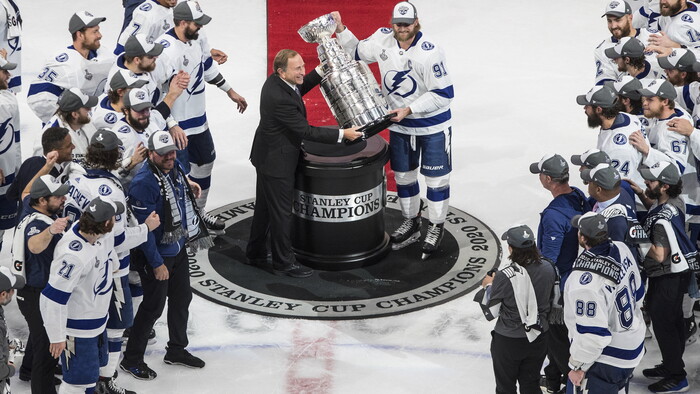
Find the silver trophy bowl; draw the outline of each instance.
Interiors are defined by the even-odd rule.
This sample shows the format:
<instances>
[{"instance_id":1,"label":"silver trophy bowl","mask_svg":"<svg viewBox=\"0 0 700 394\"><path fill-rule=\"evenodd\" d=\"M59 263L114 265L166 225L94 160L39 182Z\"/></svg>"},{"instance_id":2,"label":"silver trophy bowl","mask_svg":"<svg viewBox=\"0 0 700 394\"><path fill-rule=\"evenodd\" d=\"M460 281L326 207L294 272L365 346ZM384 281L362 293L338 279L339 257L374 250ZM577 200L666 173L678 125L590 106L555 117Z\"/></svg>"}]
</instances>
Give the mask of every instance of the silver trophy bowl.
<instances>
[{"instance_id":1,"label":"silver trophy bowl","mask_svg":"<svg viewBox=\"0 0 700 394\"><path fill-rule=\"evenodd\" d=\"M388 114L388 106L372 73L365 63L356 61L345 51L336 39L331 37L334 33L336 28L336 22L329 13L311 21L297 31L306 42L319 44L317 50L322 69L325 74L320 84L322 93L328 105L341 128L358 127L358 131L363 132L363 137L347 143L355 143L366 139L385 129L391 122L392 114Z\"/></svg>"}]
</instances>

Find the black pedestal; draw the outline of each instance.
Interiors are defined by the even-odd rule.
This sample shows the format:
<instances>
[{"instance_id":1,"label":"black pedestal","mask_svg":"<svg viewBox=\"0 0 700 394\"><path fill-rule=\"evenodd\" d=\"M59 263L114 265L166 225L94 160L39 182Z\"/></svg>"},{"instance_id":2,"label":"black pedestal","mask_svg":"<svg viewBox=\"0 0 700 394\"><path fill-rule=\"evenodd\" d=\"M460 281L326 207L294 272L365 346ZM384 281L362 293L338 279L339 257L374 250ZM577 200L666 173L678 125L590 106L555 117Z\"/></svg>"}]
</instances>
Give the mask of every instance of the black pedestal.
<instances>
[{"instance_id":1,"label":"black pedestal","mask_svg":"<svg viewBox=\"0 0 700 394\"><path fill-rule=\"evenodd\" d=\"M385 233L384 212L386 201L386 187L384 167L389 158L388 145L379 135L368 139L363 149L358 150L356 146L334 145L331 151L328 145L304 141L305 157L297 170L294 197L292 243L297 259L311 268L326 270L344 270L369 265L380 260L389 252L389 236Z\"/></svg>"}]
</instances>

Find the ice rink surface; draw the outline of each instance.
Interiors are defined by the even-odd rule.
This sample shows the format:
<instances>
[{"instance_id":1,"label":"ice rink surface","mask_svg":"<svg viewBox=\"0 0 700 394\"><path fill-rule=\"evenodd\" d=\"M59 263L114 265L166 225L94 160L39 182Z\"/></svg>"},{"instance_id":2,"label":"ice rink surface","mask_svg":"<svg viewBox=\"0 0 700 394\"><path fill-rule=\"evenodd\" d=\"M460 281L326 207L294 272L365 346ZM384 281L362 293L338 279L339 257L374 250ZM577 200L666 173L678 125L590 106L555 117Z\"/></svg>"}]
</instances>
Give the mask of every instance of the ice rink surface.
<instances>
[{"instance_id":1,"label":"ice rink surface","mask_svg":"<svg viewBox=\"0 0 700 394\"><path fill-rule=\"evenodd\" d=\"M597 132L587 127L583 108L575 103L575 95L586 93L593 85L594 69L592 51L609 33L601 16L607 2L600 0L527 1L415 0L423 29L444 47L454 85L452 150L453 168L450 204L481 219L499 235L514 223L526 223L536 230L540 212L552 198L527 167L550 151L568 158L595 146ZM164 317L156 324L157 342L149 347L145 362L158 373L157 380L142 382L120 373L120 385L140 393L487 393L495 391L489 348L492 323L486 322L470 294L442 305L399 316L357 321L310 321L264 317L225 308L195 296L190 308L189 349L208 363L201 371L166 365L162 360L168 332ZM214 18L205 28L212 46L228 53L229 61L219 68L235 90L246 98L250 106L243 116L235 112L235 106L219 89L207 87L208 116L218 153L208 205L210 209L254 196L255 173L247 158L258 119L259 93L266 76L265 2L261 0L232 1L201 0L203 11ZM18 0L23 17L23 68L24 92L19 95L25 158L40 129L40 123L26 105L27 84L39 73L45 58L71 43L66 24L75 11L86 10L109 19L101 25L103 48L112 51L124 14L119 0L73 1ZM700 392L698 343L687 348L685 359L692 392ZM12 337L26 337L25 324L14 302L6 308ZM649 340L642 368L661 361L654 341ZM649 382L638 371L631 385L632 393L644 393ZM29 393L29 385L12 378L13 393ZM2 253L4 265L9 263L7 236ZM384 13L389 20L391 9L368 9L367 13ZM574 175L572 184L582 187L582 182ZM290 1L289 12L294 12L294 1ZM327 12L336 10L330 1Z\"/></svg>"}]
</instances>

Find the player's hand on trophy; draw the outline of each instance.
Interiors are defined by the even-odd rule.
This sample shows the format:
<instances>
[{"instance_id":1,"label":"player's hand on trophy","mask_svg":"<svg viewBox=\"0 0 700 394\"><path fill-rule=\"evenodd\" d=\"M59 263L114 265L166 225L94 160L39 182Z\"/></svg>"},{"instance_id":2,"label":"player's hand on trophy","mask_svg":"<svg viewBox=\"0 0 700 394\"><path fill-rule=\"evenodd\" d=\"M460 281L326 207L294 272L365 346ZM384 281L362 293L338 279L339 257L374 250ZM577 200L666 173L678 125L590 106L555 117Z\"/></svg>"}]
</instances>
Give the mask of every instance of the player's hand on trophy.
<instances>
[{"instance_id":1,"label":"player's hand on trophy","mask_svg":"<svg viewBox=\"0 0 700 394\"><path fill-rule=\"evenodd\" d=\"M148 231L152 231L158 227L160 226L160 219L158 214L154 211L145 219L144 223L147 225Z\"/></svg>"},{"instance_id":2,"label":"player's hand on trophy","mask_svg":"<svg viewBox=\"0 0 700 394\"><path fill-rule=\"evenodd\" d=\"M345 26L342 23L341 15L338 11L334 11L330 13L332 17L335 21L336 23L336 28L335 33L339 33L345 30Z\"/></svg>"},{"instance_id":3,"label":"player's hand on trophy","mask_svg":"<svg viewBox=\"0 0 700 394\"><path fill-rule=\"evenodd\" d=\"M217 49L212 48L210 51L211 57L220 65L226 62L228 58L226 54L222 51Z\"/></svg>"},{"instance_id":4,"label":"player's hand on trophy","mask_svg":"<svg viewBox=\"0 0 700 394\"><path fill-rule=\"evenodd\" d=\"M363 133L357 131L358 127L351 127L353 128L343 129L343 135L344 139L352 141L363 136Z\"/></svg>"},{"instance_id":5,"label":"player's hand on trophy","mask_svg":"<svg viewBox=\"0 0 700 394\"><path fill-rule=\"evenodd\" d=\"M395 116L390 119L394 122L399 122L412 113L411 108L409 107L403 107L405 108L400 108L388 111L390 115L392 113L396 114Z\"/></svg>"}]
</instances>

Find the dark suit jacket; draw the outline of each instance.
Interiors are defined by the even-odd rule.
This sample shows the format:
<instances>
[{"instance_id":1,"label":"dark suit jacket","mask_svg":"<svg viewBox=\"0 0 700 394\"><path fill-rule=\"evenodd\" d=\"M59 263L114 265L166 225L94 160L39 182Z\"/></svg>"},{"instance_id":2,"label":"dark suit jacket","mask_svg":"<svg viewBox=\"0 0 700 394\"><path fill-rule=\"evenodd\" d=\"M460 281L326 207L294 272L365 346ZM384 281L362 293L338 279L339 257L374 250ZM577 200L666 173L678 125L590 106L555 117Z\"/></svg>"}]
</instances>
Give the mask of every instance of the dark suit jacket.
<instances>
[{"instance_id":1,"label":"dark suit jacket","mask_svg":"<svg viewBox=\"0 0 700 394\"><path fill-rule=\"evenodd\" d=\"M262 88L260 103L260 122L255 134L250 157L252 164L263 174L275 177L292 177L295 171L299 159L301 143L303 139L321 142L332 143L338 142L338 129L332 129L310 126L306 118L306 110L302 100L293 89L288 86L278 75L274 74L267 79ZM305 75L303 85L297 85L303 95L319 84L322 78L315 70Z\"/></svg>"}]
</instances>

